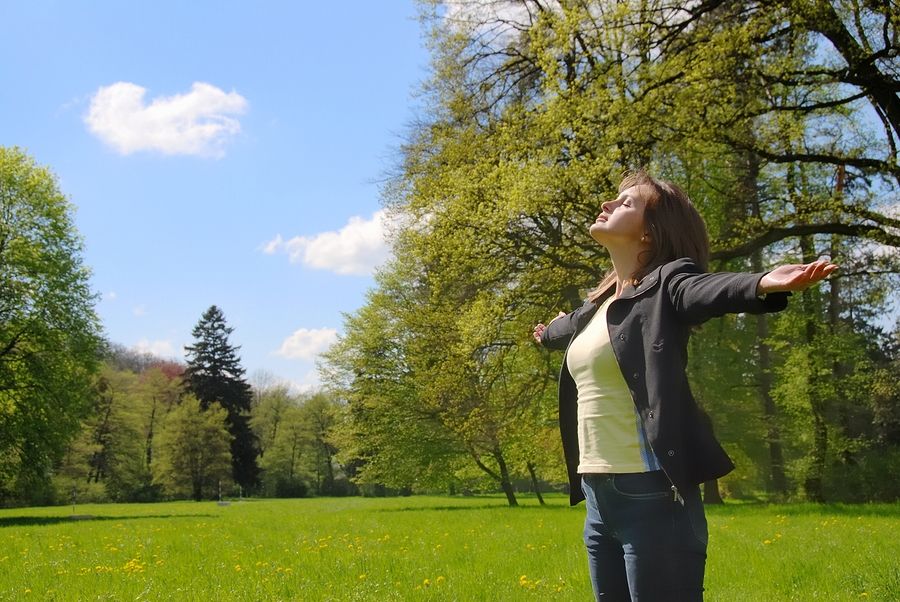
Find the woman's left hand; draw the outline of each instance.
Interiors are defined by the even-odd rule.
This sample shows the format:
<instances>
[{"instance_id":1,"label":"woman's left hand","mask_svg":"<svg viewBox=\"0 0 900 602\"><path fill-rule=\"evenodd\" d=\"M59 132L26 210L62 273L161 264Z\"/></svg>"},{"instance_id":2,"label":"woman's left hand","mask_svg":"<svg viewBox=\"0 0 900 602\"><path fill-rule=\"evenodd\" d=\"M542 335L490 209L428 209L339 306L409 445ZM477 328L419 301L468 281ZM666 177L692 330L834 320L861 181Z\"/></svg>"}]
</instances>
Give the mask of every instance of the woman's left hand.
<instances>
[{"instance_id":1,"label":"woman's left hand","mask_svg":"<svg viewBox=\"0 0 900 602\"><path fill-rule=\"evenodd\" d=\"M793 264L780 266L763 276L758 285L757 291L760 295L768 293L791 291L801 291L822 280L836 270L839 267L828 260L820 260L807 264Z\"/></svg>"}]
</instances>

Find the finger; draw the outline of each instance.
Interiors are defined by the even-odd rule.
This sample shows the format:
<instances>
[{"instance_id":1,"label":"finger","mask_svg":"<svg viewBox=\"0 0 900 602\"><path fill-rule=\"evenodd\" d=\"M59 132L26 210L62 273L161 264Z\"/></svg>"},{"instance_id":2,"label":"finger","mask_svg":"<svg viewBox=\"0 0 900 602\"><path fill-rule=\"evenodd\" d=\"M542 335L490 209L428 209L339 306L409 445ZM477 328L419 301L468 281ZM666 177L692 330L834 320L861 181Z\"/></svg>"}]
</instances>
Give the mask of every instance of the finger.
<instances>
[{"instance_id":1,"label":"finger","mask_svg":"<svg viewBox=\"0 0 900 602\"><path fill-rule=\"evenodd\" d=\"M828 260L823 259L818 262L817 270L817 274L824 278L826 276L835 270L837 266Z\"/></svg>"}]
</instances>

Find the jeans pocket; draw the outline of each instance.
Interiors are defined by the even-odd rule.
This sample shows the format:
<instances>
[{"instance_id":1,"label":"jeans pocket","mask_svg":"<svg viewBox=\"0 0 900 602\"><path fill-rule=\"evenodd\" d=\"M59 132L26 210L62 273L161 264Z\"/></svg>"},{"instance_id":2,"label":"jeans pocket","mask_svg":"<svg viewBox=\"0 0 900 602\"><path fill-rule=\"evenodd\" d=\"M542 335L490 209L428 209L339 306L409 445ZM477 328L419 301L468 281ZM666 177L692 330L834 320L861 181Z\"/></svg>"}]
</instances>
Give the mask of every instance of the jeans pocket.
<instances>
[{"instance_id":1,"label":"jeans pocket","mask_svg":"<svg viewBox=\"0 0 900 602\"><path fill-rule=\"evenodd\" d=\"M652 471L644 473L631 473L617 474L612 478L611 485L617 494L630 499L653 500L672 499L671 485L662 471Z\"/></svg>"}]
</instances>

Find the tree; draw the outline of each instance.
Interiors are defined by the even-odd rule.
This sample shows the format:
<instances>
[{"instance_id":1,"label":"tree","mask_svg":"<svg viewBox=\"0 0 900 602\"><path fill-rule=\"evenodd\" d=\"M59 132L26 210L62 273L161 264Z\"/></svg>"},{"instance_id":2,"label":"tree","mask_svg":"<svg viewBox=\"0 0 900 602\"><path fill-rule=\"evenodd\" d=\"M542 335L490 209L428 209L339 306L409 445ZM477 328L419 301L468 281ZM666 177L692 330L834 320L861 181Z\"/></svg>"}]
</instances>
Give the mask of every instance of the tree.
<instances>
[{"instance_id":1,"label":"tree","mask_svg":"<svg viewBox=\"0 0 900 602\"><path fill-rule=\"evenodd\" d=\"M188 495L197 501L216 495L222 482L228 481L232 471L230 448L232 439L227 426L227 411L217 404L211 404L205 409L197 397L189 396L166 417L163 428L158 437L156 460L153 465L153 480L175 496Z\"/></svg>"},{"instance_id":2,"label":"tree","mask_svg":"<svg viewBox=\"0 0 900 602\"><path fill-rule=\"evenodd\" d=\"M334 398L325 392L316 392L306 399L299 408L299 419L305 427L307 454L308 461L306 465L314 478L316 492L321 495L346 494L346 490L340 490L337 486L335 459L338 450L335 445L333 433L341 418L342 408Z\"/></svg>"},{"instance_id":3,"label":"tree","mask_svg":"<svg viewBox=\"0 0 900 602\"><path fill-rule=\"evenodd\" d=\"M309 448L310 432L309 425L304 421L300 408L294 400L279 413L278 428L272 435L260 460L260 465L263 470L262 477L263 490L268 495L279 497L304 497L309 490L309 482L311 476L306 468L306 455L312 452Z\"/></svg>"},{"instance_id":4,"label":"tree","mask_svg":"<svg viewBox=\"0 0 900 602\"><path fill-rule=\"evenodd\" d=\"M73 488L101 501L153 501L159 498L159 486L152 483L151 467L155 456L154 450L155 440L164 418L179 402L183 391L180 376L185 367L171 361L137 354L118 345L109 345L107 357L101 367L95 388L96 392L90 410L81 422L79 433L69 445L63 461L55 468L54 483L59 499L66 499ZM138 363L131 360L140 356Z\"/></svg>"},{"instance_id":5,"label":"tree","mask_svg":"<svg viewBox=\"0 0 900 602\"><path fill-rule=\"evenodd\" d=\"M447 454L446 470L465 453L504 483L502 466L514 457L533 464L520 445L539 430L545 410L528 415L529 401L546 409L546 395L528 396L557 369L559 358L536 356L527 337L514 334L576 303L610 265L587 231L603 200L613 195L622 170L640 166L684 184L710 227L715 269L764 271L771 263L828 254L853 268L853 280L834 279L820 290L833 301L795 299L807 321L823 321L836 333L865 314L868 325L887 302L879 293L900 270L898 220L891 214L898 174L892 112L897 90L897 23L885 4L808 1L704 2L689 6L668 0L587 3L502 0L495 2L424 3L423 21L432 27L433 71L425 91L430 103L422 120L410 131L395 178L386 186L385 203L398 219L394 242L395 263L385 269L365 307L347 320L346 334L328 358L349 399L349 451L359 454L361 479L389 473L415 479L441 451ZM783 350L798 343L825 351L834 341L809 330L771 329L765 319L720 321L698 352L741 344L746 351L699 385L714 420L721 420L727 447L757 463L728 488L751 493L763 483L782 496L788 494L790 472L810 493L827 474L831 441L851 441L842 455L853 460L862 441L853 433L861 419L841 387L810 387L791 409L780 403L786 382L809 383L826 367ZM832 376L866 390L850 366L866 347L857 338L838 335L851 349L824 354ZM523 433L505 429L507 416L528 416ZM800 433L799 446L785 448L783 433ZM865 116L870 107L886 124L880 129ZM698 373L717 358L693 357ZM879 405L893 397L880 387ZM543 377L530 372L544 362ZM815 469L801 477L804 461ZM787 360L792 371L773 369ZM403 423L403 436L390 426Z\"/></svg>"},{"instance_id":6,"label":"tree","mask_svg":"<svg viewBox=\"0 0 900 602\"><path fill-rule=\"evenodd\" d=\"M249 418L252 402L251 388L244 378L245 371L237 354L239 347L230 344L229 337L234 329L227 326L223 312L214 304L204 313L192 332L195 341L193 345L185 347L188 361L185 373L185 383L188 390L199 399L203 410L218 404L227 411L229 431L232 436L231 451L234 481L247 490L257 487L259 470L257 465L258 447L257 440L249 424Z\"/></svg>"},{"instance_id":7,"label":"tree","mask_svg":"<svg viewBox=\"0 0 900 602\"><path fill-rule=\"evenodd\" d=\"M287 411L298 404L297 399L292 395L286 384L276 384L270 386L254 387L254 401L251 413L250 425L257 440L260 453L260 457L264 457L277 439Z\"/></svg>"},{"instance_id":8,"label":"tree","mask_svg":"<svg viewBox=\"0 0 900 602\"><path fill-rule=\"evenodd\" d=\"M73 208L58 188L55 177L20 150L0 147L0 499L15 494L34 502L46 501L51 466L59 460L90 404L92 384L101 345L99 322L93 308L96 298L89 285L89 272L82 261L82 243L72 220Z\"/></svg>"}]
</instances>

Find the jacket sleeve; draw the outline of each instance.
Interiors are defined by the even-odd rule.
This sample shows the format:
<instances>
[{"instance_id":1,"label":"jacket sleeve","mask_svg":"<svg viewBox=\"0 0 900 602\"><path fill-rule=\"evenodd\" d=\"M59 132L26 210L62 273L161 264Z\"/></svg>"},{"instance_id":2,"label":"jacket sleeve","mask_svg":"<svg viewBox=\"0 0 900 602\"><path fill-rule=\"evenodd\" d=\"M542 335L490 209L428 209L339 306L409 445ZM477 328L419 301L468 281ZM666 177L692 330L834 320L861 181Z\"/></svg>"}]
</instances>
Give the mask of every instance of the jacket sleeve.
<instances>
[{"instance_id":1,"label":"jacket sleeve","mask_svg":"<svg viewBox=\"0 0 900 602\"><path fill-rule=\"evenodd\" d=\"M579 308L574 311L554 319L547 326L541 336L541 345L549 349L560 350L565 349L577 328L577 314L582 310Z\"/></svg>"},{"instance_id":2,"label":"jacket sleeve","mask_svg":"<svg viewBox=\"0 0 900 602\"><path fill-rule=\"evenodd\" d=\"M663 273L668 294L673 306L681 319L690 324L700 324L712 318L731 313L747 313L756 314L782 311L786 307L790 293L771 293L761 297L757 295L757 285L765 273L704 273L691 259L680 259L665 266Z\"/></svg>"}]
</instances>

